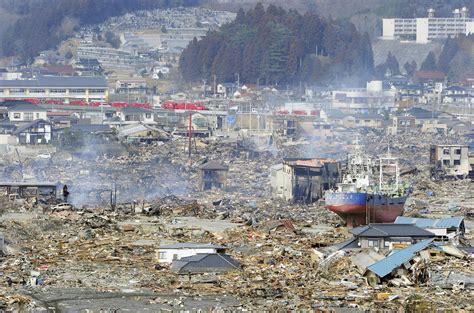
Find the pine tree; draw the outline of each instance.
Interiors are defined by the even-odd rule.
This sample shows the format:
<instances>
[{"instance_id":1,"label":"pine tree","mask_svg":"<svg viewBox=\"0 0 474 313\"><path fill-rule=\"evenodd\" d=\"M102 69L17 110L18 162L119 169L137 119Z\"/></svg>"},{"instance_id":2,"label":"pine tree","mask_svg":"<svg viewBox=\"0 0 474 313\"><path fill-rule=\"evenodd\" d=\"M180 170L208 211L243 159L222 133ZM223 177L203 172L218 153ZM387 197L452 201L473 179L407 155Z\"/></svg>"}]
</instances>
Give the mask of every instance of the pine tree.
<instances>
[{"instance_id":1,"label":"pine tree","mask_svg":"<svg viewBox=\"0 0 474 313\"><path fill-rule=\"evenodd\" d=\"M430 51L426 58L425 59L422 63L420 69L423 71L433 71L437 70L437 64L435 55L433 51Z\"/></svg>"}]
</instances>

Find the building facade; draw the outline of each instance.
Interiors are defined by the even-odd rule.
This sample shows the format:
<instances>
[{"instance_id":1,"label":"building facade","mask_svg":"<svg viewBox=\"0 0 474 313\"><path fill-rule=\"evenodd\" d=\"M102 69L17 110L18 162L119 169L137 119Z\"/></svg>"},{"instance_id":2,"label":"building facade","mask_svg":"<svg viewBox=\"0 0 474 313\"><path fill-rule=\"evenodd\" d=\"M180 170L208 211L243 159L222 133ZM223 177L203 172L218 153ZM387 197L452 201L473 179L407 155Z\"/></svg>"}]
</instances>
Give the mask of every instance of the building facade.
<instances>
[{"instance_id":1,"label":"building facade","mask_svg":"<svg viewBox=\"0 0 474 313\"><path fill-rule=\"evenodd\" d=\"M441 39L455 36L459 34L464 34L466 35L474 33L474 19L470 18L469 19L468 10L465 6L461 9L457 9L453 11L453 17L448 18L444 17L435 17L435 11L432 9L428 10L428 17L424 18L405 19L401 18L383 19L383 37L387 39L402 39L415 40L419 43L427 43L434 39Z\"/></svg>"},{"instance_id":2,"label":"building facade","mask_svg":"<svg viewBox=\"0 0 474 313\"><path fill-rule=\"evenodd\" d=\"M452 177L468 177L470 169L468 150L468 145L432 145L430 148L430 163L432 167L433 173L435 177L441 176Z\"/></svg>"},{"instance_id":3,"label":"building facade","mask_svg":"<svg viewBox=\"0 0 474 313\"><path fill-rule=\"evenodd\" d=\"M49 76L41 76L30 80L0 80L0 99L16 99L21 100L34 98L40 100L60 100L67 104L76 100L90 102L97 102L104 103L108 101L108 85L105 78L96 76L92 77L71 77Z\"/></svg>"}]
</instances>

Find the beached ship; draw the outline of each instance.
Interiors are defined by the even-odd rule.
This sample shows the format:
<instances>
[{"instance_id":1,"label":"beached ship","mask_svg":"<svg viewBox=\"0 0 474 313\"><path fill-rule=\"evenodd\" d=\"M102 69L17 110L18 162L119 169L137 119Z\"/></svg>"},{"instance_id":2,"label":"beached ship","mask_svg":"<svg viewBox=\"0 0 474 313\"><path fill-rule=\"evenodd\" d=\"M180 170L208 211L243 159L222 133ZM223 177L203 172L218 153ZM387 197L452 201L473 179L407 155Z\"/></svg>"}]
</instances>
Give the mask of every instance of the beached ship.
<instances>
[{"instance_id":1,"label":"beached ship","mask_svg":"<svg viewBox=\"0 0 474 313\"><path fill-rule=\"evenodd\" d=\"M362 153L359 146L357 146L354 153L348 156L347 168L343 176L342 182L337 184L336 188L325 193L325 204L326 208L338 214L346 223L348 227L353 227L370 223L391 223L404 212L404 205L410 192L410 188L399 182L399 174L398 159L389 155L381 158L377 162L373 162L368 156ZM374 182L374 177L378 176L378 182Z\"/></svg>"}]
</instances>

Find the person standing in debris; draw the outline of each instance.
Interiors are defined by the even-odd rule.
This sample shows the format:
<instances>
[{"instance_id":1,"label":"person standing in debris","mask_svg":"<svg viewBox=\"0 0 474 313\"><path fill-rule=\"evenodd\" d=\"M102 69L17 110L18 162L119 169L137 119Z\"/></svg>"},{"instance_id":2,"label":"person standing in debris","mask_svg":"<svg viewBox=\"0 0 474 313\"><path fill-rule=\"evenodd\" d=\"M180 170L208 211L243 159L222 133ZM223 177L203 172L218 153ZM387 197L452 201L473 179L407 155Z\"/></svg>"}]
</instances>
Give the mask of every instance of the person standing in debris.
<instances>
[{"instance_id":1,"label":"person standing in debris","mask_svg":"<svg viewBox=\"0 0 474 313\"><path fill-rule=\"evenodd\" d=\"M67 185L64 185L63 188L63 196L64 202L66 202L67 204L69 193Z\"/></svg>"}]
</instances>

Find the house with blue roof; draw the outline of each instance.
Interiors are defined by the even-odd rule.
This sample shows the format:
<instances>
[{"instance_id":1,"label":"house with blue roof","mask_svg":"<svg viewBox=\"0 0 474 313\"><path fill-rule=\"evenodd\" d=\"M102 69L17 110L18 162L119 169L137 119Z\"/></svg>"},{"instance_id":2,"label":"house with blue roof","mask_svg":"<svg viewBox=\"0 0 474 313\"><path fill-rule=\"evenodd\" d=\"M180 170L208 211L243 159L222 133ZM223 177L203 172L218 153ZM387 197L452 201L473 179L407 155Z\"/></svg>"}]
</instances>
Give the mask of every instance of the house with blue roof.
<instances>
[{"instance_id":1,"label":"house with blue roof","mask_svg":"<svg viewBox=\"0 0 474 313\"><path fill-rule=\"evenodd\" d=\"M423 229L424 229L433 233L438 237L453 237L457 235L463 235L465 232L465 225L463 216L459 216L436 219L424 218L415 218L402 216L398 216L394 223L397 224L411 224Z\"/></svg>"},{"instance_id":2,"label":"house with blue roof","mask_svg":"<svg viewBox=\"0 0 474 313\"><path fill-rule=\"evenodd\" d=\"M369 284L373 286L377 284L383 279L396 276L400 277L405 275L410 270L412 270L415 263L414 259L420 251L425 250L433 244L434 239L426 239L401 250L397 251L367 267L367 270L364 276L367 277Z\"/></svg>"}]
</instances>

